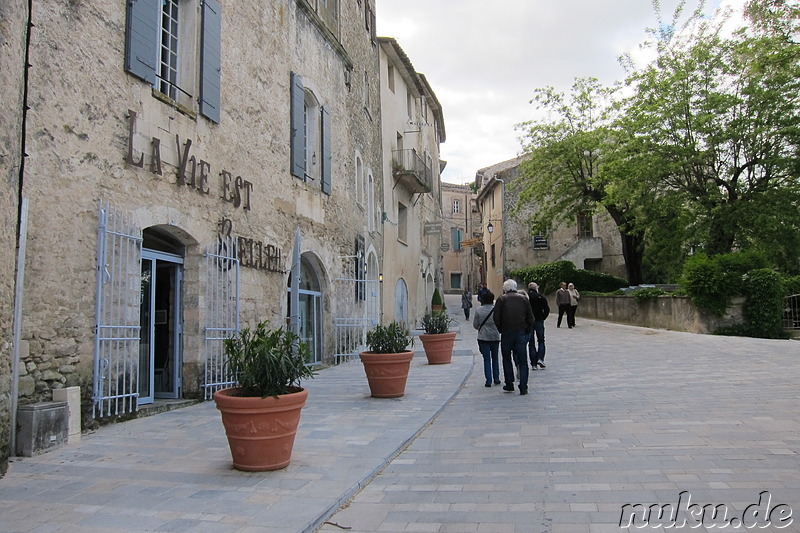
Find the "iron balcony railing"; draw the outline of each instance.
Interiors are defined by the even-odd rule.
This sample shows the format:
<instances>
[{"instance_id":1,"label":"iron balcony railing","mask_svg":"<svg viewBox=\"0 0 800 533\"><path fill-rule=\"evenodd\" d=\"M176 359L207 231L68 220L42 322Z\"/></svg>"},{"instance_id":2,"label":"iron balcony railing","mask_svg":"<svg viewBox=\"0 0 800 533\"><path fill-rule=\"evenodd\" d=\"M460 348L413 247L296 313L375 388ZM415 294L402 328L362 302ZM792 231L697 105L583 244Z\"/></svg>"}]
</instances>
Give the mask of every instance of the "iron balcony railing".
<instances>
[{"instance_id":1,"label":"iron balcony railing","mask_svg":"<svg viewBox=\"0 0 800 533\"><path fill-rule=\"evenodd\" d=\"M394 150L392 153L393 176L399 183L413 193L427 193L433 191L432 171L414 149L406 149L402 150Z\"/></svg>"}]
</instances>

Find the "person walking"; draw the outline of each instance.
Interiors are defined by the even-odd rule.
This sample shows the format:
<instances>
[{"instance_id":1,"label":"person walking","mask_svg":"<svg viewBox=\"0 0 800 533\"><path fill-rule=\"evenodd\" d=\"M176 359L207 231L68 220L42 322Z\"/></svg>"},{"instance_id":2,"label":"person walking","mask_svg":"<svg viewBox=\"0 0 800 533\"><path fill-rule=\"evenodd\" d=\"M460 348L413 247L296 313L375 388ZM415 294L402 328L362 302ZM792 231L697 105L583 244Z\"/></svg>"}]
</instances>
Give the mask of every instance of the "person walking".
<instances>
[{"instance_id":1,"label":"person walking","mask_svg":"<svg viewBox=\"0 0 800 533\"><path fill-rule=\"evenodd\" d=\"M479 301L481 306L477 308L473 321L473 328L479 331L477 338L480 352L483 358L485 382L485 387L500 384L499 371L499 349L501 336L492 317L494 310L494 294L487 289L480 294Z\"/></svg>"},{"instance_id":2,"label":"person walking","mask_svg":"<svg viewBox=\"0 0 800 533\"><path fill-rule=\"evenodd\" d=\"M481 286L476 293L476 297L478 301L479 304L483 303L482 302L482 295L489 290L487 287L486 283L482 283Z\"/></svg>"},{"instance_id":3,"label":"person walking","mask_svg":"<svg viewBox=\"0 0 800 533\"><path fill-rule=\"evenodd\" d=\"M580 296L579 292L575 288L573 283L569 283L567 290L569 294L570 298L570 302L569 307L567 311L567 322L568 328L573 328L575 325L575 316Z\"/></svg>"},{"instance_id":4,"label":"person walking","mask_svg":"<svg viewBox=\"0 0 800 533\"><path fill-rule=\"evenodd\" d=\"M514 364L518 365L520 395L526 395L528 391L528 379L527 346L534 320L532 311L527 297L517 292L517 283L513 280L506 280L503 285L504 294L495 302L494 321L501 336L501 350L505 383L503 390L509 392L514 392Z\"/></svg>"},{"instance_id":5,"label":"person walking","mask_svg":"<svg viewBox=\"0 0 800 533\"><path fill-rule=\"evenodd\" d=\"M464 312L466 320L469 320L470 314L470 310L472 307L472 295L468 288L464 287L461 297L462 308Z\"/></svg>"},{"instance_id":6,"label":"person walking","mask_svg":"<svg viewBox=\"0 0 800 533\"><path fill-rule=\"evenodd\" d=\"M533 326L533 330L530 336L528 344L528 351L532 369L542 368L546 368L544 363L545 353L545 321L550 312L549 305L545 296L539 293L537 284L533 282L528 284L528 297L534 319Z\"/></svg>"},{"instance_id":7,"label":"person walking","mask_svg":"<svg viewBox=\"0 0 800 533\"><path fill-rule=\"evenodd\" d=\"M566 314L570 306L570 294L567 288L567 283L562 281L560 284L560 288L556 291L556 304L558 307L558 311L557 328L560 328L563 316Z\"/></svg>"}]
</instances>

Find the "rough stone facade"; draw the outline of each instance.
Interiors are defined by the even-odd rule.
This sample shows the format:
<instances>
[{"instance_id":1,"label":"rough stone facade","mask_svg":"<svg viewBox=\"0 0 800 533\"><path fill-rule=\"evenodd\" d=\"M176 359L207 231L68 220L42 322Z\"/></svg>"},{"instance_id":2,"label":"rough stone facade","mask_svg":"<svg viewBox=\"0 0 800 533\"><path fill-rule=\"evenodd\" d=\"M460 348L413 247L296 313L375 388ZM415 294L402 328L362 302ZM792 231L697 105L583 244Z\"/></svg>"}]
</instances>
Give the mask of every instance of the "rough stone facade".
<instances>
[{"instance_id":1,"label":"rough stone facade","mask_svg":"<svg viewBox=\"0 0 800 533\"><path fill-rule=\"evenodd\" d=\"M442 278L441 245L443 241L441 208L442 184L439 146L446 138L441 106L425 77L417 71L395 39L380 37L381 107L383 134L383 212L381 222L385 245L384 250L382 294L382 314L384 322L397 321L413 326L430 308L430 301L435 288L441 288Z\"/></svg>"},{"instance_id":2,"label":"rough stone facade","mask_svg":"<svg viewBox=\"0 0 800 533\"><path fill-rule=\"evenodd\" d=\"M613 221L606 213L595 213L587 216L582 225L577 219L574 223L562 223L550 228L546 241L534 241L528 221L537 206L525 206L516 213L512 214L516 206L518 195L513 182L519 177L519 168L522 158L518 157L480 170L476 174L475 183L480 189L478 196L478 207L484 215L484 230L490 217L496 229L494 235L485 235L486 248L491 252L491 245L495 243L496 267L488 266L488 285L493 292L501 287L503 276L509 271L530 266L564 260L572 261L578 268L603 272L625 278L625 266L620 235Z\"/></svg>"},{"instance_id":3,"label":"rough stone facade","mask_svg":"<svg viewBox=\"0 0 800 533\"><path fill-rule=\"evenodd\" d=\"M475 202L475 195L469 185L442 183L442 189L443 237L447 250L443 252L444 282L444 292L454 294L460 294L465 286L474 294L481 283L480 266L480 256L475 254L476 248L474 239L482 237L480 219Z\"/></svg>"},{"instance_id":4,"label":"rough stone facade","mask_svg":"<svg viewBox=\"0 0 800 533\"><path fill-rule=\"evenodd\" d=\"M22 124L24 78L20 76L10 76L3 74L0 78L0 138L0 241L0 477L5 473L8 463L8 449L11 426L12 386L12 328L13 324L16 234L19 202L18 191L20 165L22 161L22 150L20 132ZM0 73L19 72L23 69L27 15L25 2L18 0L10 0L0 4Z\"/></svg>"},{"instance_id":5,"label":"rough stone facade","mask_svg":"<svg viewBox=\"0 0 800 533\"><path fill-rule=\"evenodd\" d=\"M214 250L222 234L239 238L239 317L242 327L265 319L276 327L284 324L289 311L287 293L295 228L300 229L302 257L319 299L312 328L323 364L330 362L335 349L333 317L340 303L333 288L334 280L352 274L355 249L361 244L375 274L381 270L383 239L380 225L369 221L365 208L355 208L357 158L372 170L379 203L383 178L378 50L370 2L323 2L315 0L223 1L220 12L220 101L218 122L205 116L200 87L205 1L179 0L182 89L173 94L126 71L126 29L131 23L127 9L147 2L83 2L57 0L33 3L28 118L25 134L28 155L23 193L30 201L20 389L21 404L51 399L52 389L80 385L84 399L84 419L91 417L98 287L108 274L97 266L100 201L144 232L144 248L164 246L179 252L169 265L181 272L181 293L180 384L182 397L201 397L206 326L211 313L204 275L207 250ZM2 70L16 75L0 79L3 94L17 95L22 77L20 53L24 48L24 1L1 4ZM15 179L20 101L3 98L0 131L3 217L16 213ZM308 106L317 114L315 145L304 145L308 157L305 177L292 175L292 84L300 79ZM4 311L0 319L0 393L7 391L9 319L4 309L12 302L13 254L2 253L0 295ZM14 220L5 220L0 238L4 251L13 236ZM330 191L324 191L324 171L330 172ZM134 271L133 287L146 282Z\"/></svg>"}]
</instances>

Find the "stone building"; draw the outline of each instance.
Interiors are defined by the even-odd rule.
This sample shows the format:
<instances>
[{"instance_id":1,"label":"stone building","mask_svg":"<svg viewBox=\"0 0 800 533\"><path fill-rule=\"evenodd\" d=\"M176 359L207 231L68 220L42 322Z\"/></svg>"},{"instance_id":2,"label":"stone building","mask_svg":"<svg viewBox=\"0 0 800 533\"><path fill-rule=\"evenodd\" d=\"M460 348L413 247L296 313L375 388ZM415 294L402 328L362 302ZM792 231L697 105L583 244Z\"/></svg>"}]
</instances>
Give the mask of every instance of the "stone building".
<instances>
[{"instance_id":1,"label":"stone building","mask_svg":"<svg viewBox=\"0 0 800 533\"><path fill-rule=\"evenodd\" d=\"M22 75L10 76L5 73L13 72L24 73L25 47L28 20L24 2L20 0L11 0L0 4L0 70L3 74L0 78L0 141L0 390L0 477L4 474L8 466L9 442L11 431L11 412L15 402L13 392L12 369L14 302L16 251L20 201L19 178L25 148L20 134L24 113L24 79Z\"/></svg>"},{"instance_id":2,"label":"stone building","mask_svg":"<svg viewBox=\"0 0 800 533\"><path fill-rule=\"evenodd\" d=\"M16 216L19 197L29 202L23 313L21 319L19 402L30 403L51 399L54 388L81 387L84 424L133 412L162 398L209 398L214 389L230 383L222 365L222 339L238 328L264 320L276 327L292 321L312 348L312 363L331 363L359 348L365 328L381 318L379 275L386 265L384 243L397 244L386 237L383 219L395 212L384 207L386 166L382 142L378 38L375 33L374 1L288 0L221 2L214 0L136 0L125 2L32 1L30 44L25 46L29 3L15 0L0 5L0 67L14 74L0 79L4 94L0 124L0 169L5 177L0 194L5 221L0 232L0 303L0 441L8 432L9 364ZM431 104L413 115L436 124L427 136L444 140L441 111L424 77L418 76L413 101ZM293 248L299 248L297 301L290 297ZM439 264L431 257L422 272L432 276ZM438 150L423 152L438 168ZM24 172L19 172L23 140L26 154ZM416 309L418 292L410 292L409 305ZM408 228L421 229L422 223L408 220ZM29 107L23 129L21 111Z\"/></svg>"},{"instance_id":3,"label":"stone building","mask_svg":"<svg viewBox=\"0 0 800 533\"><path fill-rule=\"evenodd\" d=\"M524 158L519 157L478 170L474 181L479 190L477 204L483 218L483 239L486 252L484 261L487 266L487 286L496 294L502 293L502 283L508 272L520 268L563 260L571 261L579 268L625 277L625 266L620 235L613 221L606 213L589 213L576 217L574 223L557 224L538 233L532 231L527 221L535 211L536 206L525 206L515 215L510 214L517 203L517 193L512 183L519 177L519 165Z\"/></svg>"},{"instance_id":4,"label":"stone building","mask_svg":"<svg viewBox=\"0 0 800 533\"><path fill-rule=\"evenodd\" d=\"M482 231L474 193L470 185L442 183L443 241L444 293L459 294L465 287L474 293L482 281L481 268Z\"/></svg>"},{"instance_id":5,"label":"stone building","mask_svg":"<svg viewBox=\"0 0 800 533\"><path fill-rule=\"evenodd\" d=\"M395 320L412 326L429 309L434 287L441 287L441 254L442 236L441 187L440 174L445 165L440 159L439 145L446 140L442 109L425 76L416 72L411 62L395 39L380 37L381 107L383 129L384 175L382 225L384 234L383 291L383 321Z\"/></svg>"}]
</instances>

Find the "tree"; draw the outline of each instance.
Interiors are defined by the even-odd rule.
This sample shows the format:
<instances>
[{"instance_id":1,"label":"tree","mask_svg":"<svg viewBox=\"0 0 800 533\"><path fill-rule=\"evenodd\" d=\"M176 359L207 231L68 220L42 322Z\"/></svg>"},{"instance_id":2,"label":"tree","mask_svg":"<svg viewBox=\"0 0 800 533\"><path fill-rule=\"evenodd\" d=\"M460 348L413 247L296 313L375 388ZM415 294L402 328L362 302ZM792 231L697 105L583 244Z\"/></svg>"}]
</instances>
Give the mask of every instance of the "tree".
<instances>
[{"instance_id":1,"label":"tree","mask_svg":"<svg viewBox=\"0 0 800 533\"><path fill-rule=\"evenodd\" d=\"M524 161L520 166L521 176L514 184L519 190L518 212L525 204L532 204L536 207L530 222L536 233L541 233L543 228L572 219L579 213L595 211L599 207L605 209L619 229L629 284L642 283L642 233L633 219L635 211L628 198L612 202L608 189L610 180L604 171L605 155L614 151L614 132L609 129L611 105L615 89L602 86L595 78L578 78L574 84L569 98L551 87L537 89L532 103L548 113L543 119L525 122L517 126L523 130Z\"/></svg>"},{"instance_id":2,"label":"tree","mask_svg":"<svg viewBox=\"0 0 800 533\"><path fill-rule=\"evenodd\" d=\"M796 242L800 220L798 215L800 156L800 48L775 35L750 35L742 30L730 38L711 32L704 32L688 45L677 45L663 49L655 63L632 75L629 81L636 91L625 103L615 128L632 140L628 150L650 160L651 175L637 177L648 181L663 197L677 195L696 217L695 232L700 235L706 252L711 255L730 252L734 247L745 248L764 238L786 252L787 235L775 235L784 232L794 235L787 242ZM773 211L780 204L782 216L767 219L762 213Z\"/></svg>"}]
</instances>

